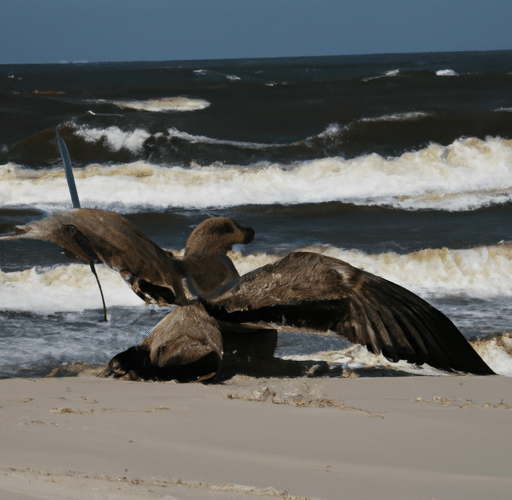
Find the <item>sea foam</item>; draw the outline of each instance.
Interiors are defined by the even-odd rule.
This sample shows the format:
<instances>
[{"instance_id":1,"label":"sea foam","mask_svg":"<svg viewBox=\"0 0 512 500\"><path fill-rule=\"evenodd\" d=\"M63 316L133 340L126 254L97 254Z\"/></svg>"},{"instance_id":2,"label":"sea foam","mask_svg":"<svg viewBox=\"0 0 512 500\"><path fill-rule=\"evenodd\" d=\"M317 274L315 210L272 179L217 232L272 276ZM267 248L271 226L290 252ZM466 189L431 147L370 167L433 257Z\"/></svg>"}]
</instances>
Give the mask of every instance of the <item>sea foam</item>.
<instances>
[{"instance_id":1,"label":"sea foam","mask_svg":"<svg viewBox=\"0 0 512 500\"><path fill-rule=\"evenodd\" d=\"M378 205L411 210L430 209L461 211L512 201L512 140L497 138L479 139L469 138L457 140L448 146L433 144L419 151L405 153L398 157L384 157L377 154L364 155L353 159L334 157L298 162L291 165L264 162L248 166L213 164L209 166L175 166L155 165L142 161L127 164L107 165L93 164L75 171L77 186L83 206L102 208L114 207L122 211L141 207L160 210L169 207L204 208L213 206L224 207L251 204L296 204L335 201L365 205ZM69 196L64 174L60 169L30 169L11 163L0 166L0 206L37 206L50 211L68 203ZM115 127L105 130L88 129L86 134L92 141L102 136L115 148L140 148L145 135L140 131L131 135L121 132Z\"/></svg>"},{"instance_id":2,"label":"sea foam","mask_svg":"<svg viewBox=\"0 0 512 500\"><path fill-rule=\"evenodd\" d=\"M326 361L330 366L337 366L346 371L353 371L359 376L399 376L405 373L413 375L430 376L448 376L447 372L432 367L426 364L422 365L410 364L403 360L393 362L387 359L381 354L372 354L366 347L359 345L353 345L344 339L333 335L328 338L330 342L329 350L319 351L318 347L323 348L327 342L322 342L323 338L314 334L287 334L283 347L279 346L275 354L283 359L296 360ZM497 374L512 377L512 339L510 334L504 334L496 337L483 340L470 341L470 343L482 358ZM302 352L306 345L309 352L301 354L295 352Z\"/></svg>"},{"instance_id":3,"label":"sea foam","mask_svg":"<svg viewBox=\"0 0 512 500\"><path fill-rule=\"evenodd\" d=\"M397 283L429 300L435 299L435 303L472 339L471 343L493 370L502 375L512 376L512 341L506 325L499 321L500 301L504 302L503 307L507 309L512 290L509 277L512 271L512 247L507 244L463 250L430 249L403 255L392 253L372 254L326 246L303 248L338 258ZM0 311L46 315L57 313L78 314L91 310L101 311L101 301L96 282L88 266L84 264L70 264L46 268L37 267L21 271L5 273L0 270ZM281 333L277 355L286 359L306 359L322 361L364 374L368 371L378 373L408 373L426 375L440 375L445 373L425 365L420 367L402 362L392 363L380 355L374 355L361 346L354 346L335 335L318 335L305 332L295 333L290 329ZM147 308L117 273L100 264L97 268L108 308L119 306L143 313ZM244 255L231 251L230 256L241 275L278 259L277 255L267 254ZM509 307L503 317L510 317Z\"/></svg>"},{"instance_id":4,"label":"sea foam","mask_svg":"<svg viewBox=\"0 0 512 500\"><path fill-rule=\"evenodd\" d=\"M178 96L174 97L165 97L143 100L107 100L103 99L91 101L95 103L104 103L113 104L122 108L134 109L139 111L160 112L181 112L201 110L211 105L211 103L205 100L186 97L184 96Z\"/></svg>"},{"instance_id":5,"label":"sea foam","mask_svg":"<svg viewBox=\"0 0 512 500\"><path fill-rule=\"evenodd\" d=\"M35 267L28 270L5 273L0 270L0 310L28 311L40 314L47 314L64 311L82 311L86 309L98 309L102 307L100 293L95 279L88 265L80 264L69 264L69 265L46 268ZM102 265L98 265L97 271L105 297L107 306L143 306L144 302L134 294L118 273Z\"/></svg>"},{"instance_id":6,"label":"sea foam","mask_svg":"<svg viewBox=\"0 0 512 500\"><path fill-rule=\"evenodd\" d=\"M112 101L112 103L120 107L153 112L161 112L178 111L182 112L187 111L194 111L204 109L210 106L210 102L202 99L195 99L179 96L181 97L172 97L153 99L142 101L131 100L127 101Z\"/></svg>"},{"instance_id":7,"label":"sea foam","mask_svg":"<svg viewBox=\"0 0 512 500\"><path fill-rule=\"evenodd\" d=\"M149 133L143 129L139 129L129 132L122 131L119 127L112 126L105 129L84 127L81 127L74 133L83 138L86 142L95 143L104 140L108 147L114 151L118 151L123 148L127 149L133 153L139 152L142 148L144 141L150 137Z\"/></svg>"},{"instance_id":8,"label":"sea foam","mask_svg":"<svg viewBox=\"0 0 512 500\"><path fill-rule=\"evenodd\" d=\"M444 70L440 70L436 71L436 75L439 76L458 76L458 74L452 69L442 69Z\"/></svg>"},{"instance_id":9,"label":"sea foam","mask_svg":"<svg viewBox=\"0 0 512 500\"><path fill-rule=\"evenodd\" d=\"M406 254L391 252L376 254L369 254L358 250L342 249L328 245L307 247L299 250L316 252L348 262L353 266L390 280L424 296L462 296L485 299L496 297L512 297L512 283L509 277L512 273L512 245L501 244L459 250L446 248L426 249ZM240 274L244 274L257 268L276 261L278 256L265 254L248 255L232 252L231 257Z\"/></svg>"},{"instance_id":10,"label":"sea foam","mask_svg":"<svg viewBox=\"0 0 512 500\"><path fill-rule=\"evenodd\" d=\"M512 297L512 284L509 278L512 273L512 245L498 245L464 250L428 249L403 255L390 252L378 254L369 254L356 250L347 250L329 246L309 247L302 249L341 259L355 266L399 284L424 297L457 296L482 299L491 299L495 297ZM0 302L2 310L51 311L72 311L101 307L97 284L87 264L74 264L45 268L36 267L22 271L5 273L0 270ZM97 268L108 305L132 306L144 304L131 290L118 273L100 264ZM230 252L230 256L241 275L277 260L279 256L270 254L255 254L243 255L238 252Z\"/></svg>"}]
</instances>

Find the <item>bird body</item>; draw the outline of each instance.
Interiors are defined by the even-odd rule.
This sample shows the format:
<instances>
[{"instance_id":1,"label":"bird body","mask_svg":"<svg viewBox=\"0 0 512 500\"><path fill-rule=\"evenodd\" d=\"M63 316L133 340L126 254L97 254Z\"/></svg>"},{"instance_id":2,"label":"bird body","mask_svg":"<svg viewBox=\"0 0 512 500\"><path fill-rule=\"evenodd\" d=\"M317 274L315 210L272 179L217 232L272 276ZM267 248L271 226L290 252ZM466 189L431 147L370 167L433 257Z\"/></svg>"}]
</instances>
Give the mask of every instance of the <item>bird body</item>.
<instances>
[{"instance_id":1,"label":"bird body","mask_svg":"<svg viewBox=\"0 0 512 500\"><path fill-rule=\"evenodd\" d=\"M294 252L276 262L240 276L227 255L233 244L251 242L255 231L226 218L208 218L196 227L189 238L183 261L179 260L140 233L126 218L113 212L94 209L74 209L56 213L44 219L15 228L14 234L0 239L34 238L56 243L69 253L89 263L103 262L119 272L137 294L147 302L154 301L161 305L176 303L180 306L201 305L200 309L173 313L157 342L155 333L151 344L163 345L162 335L169 338L166 349L170 352L190 344L187 356L203 353L204 347L191 341L190 328L203 329L215 337L211 325L211 320L233 340L240 330L240 342L231 342L232 350L243 350L244 335L257 335L258 330L244 324L251 323L280 323L322 331L331 330L355 343L364 345L373 353L380 353L394 361L401 359L418 364L426 363L442 370L487 374L494 373L474 350L456 327L446 316L415 294L398 285L334 258L310 252ZM263 349L265 359L276 346L271 335ZM165 357L172 366L178 357ZM188 313L191 319L191 325L184 325ZM155 357L151 362L161 363L161 357ZM181 357L183 364L190 358Z\"/></svg>"}]
</instances>

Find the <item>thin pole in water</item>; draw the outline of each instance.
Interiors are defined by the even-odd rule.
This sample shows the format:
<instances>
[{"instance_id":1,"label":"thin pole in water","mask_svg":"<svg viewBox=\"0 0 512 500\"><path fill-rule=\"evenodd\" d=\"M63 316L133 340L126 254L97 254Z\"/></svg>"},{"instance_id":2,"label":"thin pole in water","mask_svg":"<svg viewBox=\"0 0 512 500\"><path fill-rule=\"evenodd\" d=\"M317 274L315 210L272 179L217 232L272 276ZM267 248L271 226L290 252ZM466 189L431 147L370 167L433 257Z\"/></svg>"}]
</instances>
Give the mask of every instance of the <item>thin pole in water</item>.
<instances>
[{"instance_id":1,"label":"thin pole in water","mask_svg":"<svg viewBox=\"0 0 512 500\"><path fill-rule=\"evenodd\" d=\"M57 143L63 163L64 168L69 189L73 206L73 208L80 208L80 203L77 191L70 158L68 150L66 145L64 141L59 134L58 127L57 125L56 130L56 137Z\"/></svg>"},{"instance_id":2,"label":"thin pole in water","mask_svg":"<svg viewBox=\"0 0 512 500\"><path fill-rule=\"evenodd\" d=\"M58 126L56 128L56 137L57 143L63 163L64 168L72 202L73 208L81 208L74 177L70 156L65 142L61 137L59 133ZM91 270L95 277L100 291L103 307L104 317L104 321L107 322L108 318L106 305L100 281L95 268L94 262L90 262L90 266Z\"/></svg>"}]
</instances>

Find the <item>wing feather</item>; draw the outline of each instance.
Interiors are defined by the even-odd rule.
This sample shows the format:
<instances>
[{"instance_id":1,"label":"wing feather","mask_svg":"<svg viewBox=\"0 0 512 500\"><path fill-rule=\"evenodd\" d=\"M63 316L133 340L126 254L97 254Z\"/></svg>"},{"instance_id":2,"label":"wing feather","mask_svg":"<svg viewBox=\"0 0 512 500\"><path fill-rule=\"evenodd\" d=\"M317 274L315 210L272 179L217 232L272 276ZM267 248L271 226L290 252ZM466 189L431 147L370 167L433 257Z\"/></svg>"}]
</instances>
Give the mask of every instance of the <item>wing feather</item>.
<instances>
[{"instance_id":1,"label":"wing feather","mask_svg":"<svg viewBox=\"0 0 512 500\"><path fill-rule=\"evenodd\" d=\"M235 286L212 299L202 301L209 313L220 320L236 322L252 321L280 322L284 316L288 324L318 330L331 329L355 343L365 345L371 352L383 354L394 361L402 359L419 364L427 363L434 367L450 371L461 371L479 374L494 374L491 370L447 317L418 296L398 285L354 267L340 260L318 254L306 252L295 252L277 262L242 276Z\"/></svg>"},{"instance_id":2,"label":"wing feather","mask_svg":"<svg viewBox=\"0 0 512 500\"><path fill-rule=\"evenodd\" d=\"M73 209L55 213L43 219L15 228L15 233L0 239L37 239L51 242L58 245L69 253L90 264L100 261L119 272L137 294L147 301L186 303L182 280L185 272L178 261L135 228L128 219L114 212L95 209Z\"/></svg>"}]
</instances>

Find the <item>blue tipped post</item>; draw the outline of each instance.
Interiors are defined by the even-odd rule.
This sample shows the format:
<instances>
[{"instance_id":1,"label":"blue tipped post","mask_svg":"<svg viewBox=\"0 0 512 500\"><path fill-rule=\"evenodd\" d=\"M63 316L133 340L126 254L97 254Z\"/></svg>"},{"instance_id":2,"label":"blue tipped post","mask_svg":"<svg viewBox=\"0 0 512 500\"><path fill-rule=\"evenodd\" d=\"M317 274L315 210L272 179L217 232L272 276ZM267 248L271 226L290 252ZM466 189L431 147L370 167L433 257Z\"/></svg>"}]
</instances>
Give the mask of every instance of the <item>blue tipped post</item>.
<instances>
[{"instance_id":1,"label":"blue tipped post","mask_svg":"<svg viewBox=\"0 0 512 500\"><path fill-rule=\"evenodd\" d=\"M63 163L67 181L72 201L73 208L80 208L80 204L77 191L70 158L68 150L64 140L60 137L58 129L58 125L56 128L56 137L57 143L61 156Z\"/></svg>"},{"instance_id":2,"label":"blue tipped post","mask_svg":"<svg viewBox=\"0 0 512 500\"><path fill-rule=\"evenodd\" d=\"M64 168L72 202L73 208L81 208L76 187L70 156L66 145L64 141L60 136L58 131L59 127L57 125L56 130L56 137L57 143L63 163ZM91 262L90 265L91 270L96 279L100 291L103 307L104 319L107 323L108 318L106 305L100 281L93 262Z\"/></svg>"}]
</instances>

